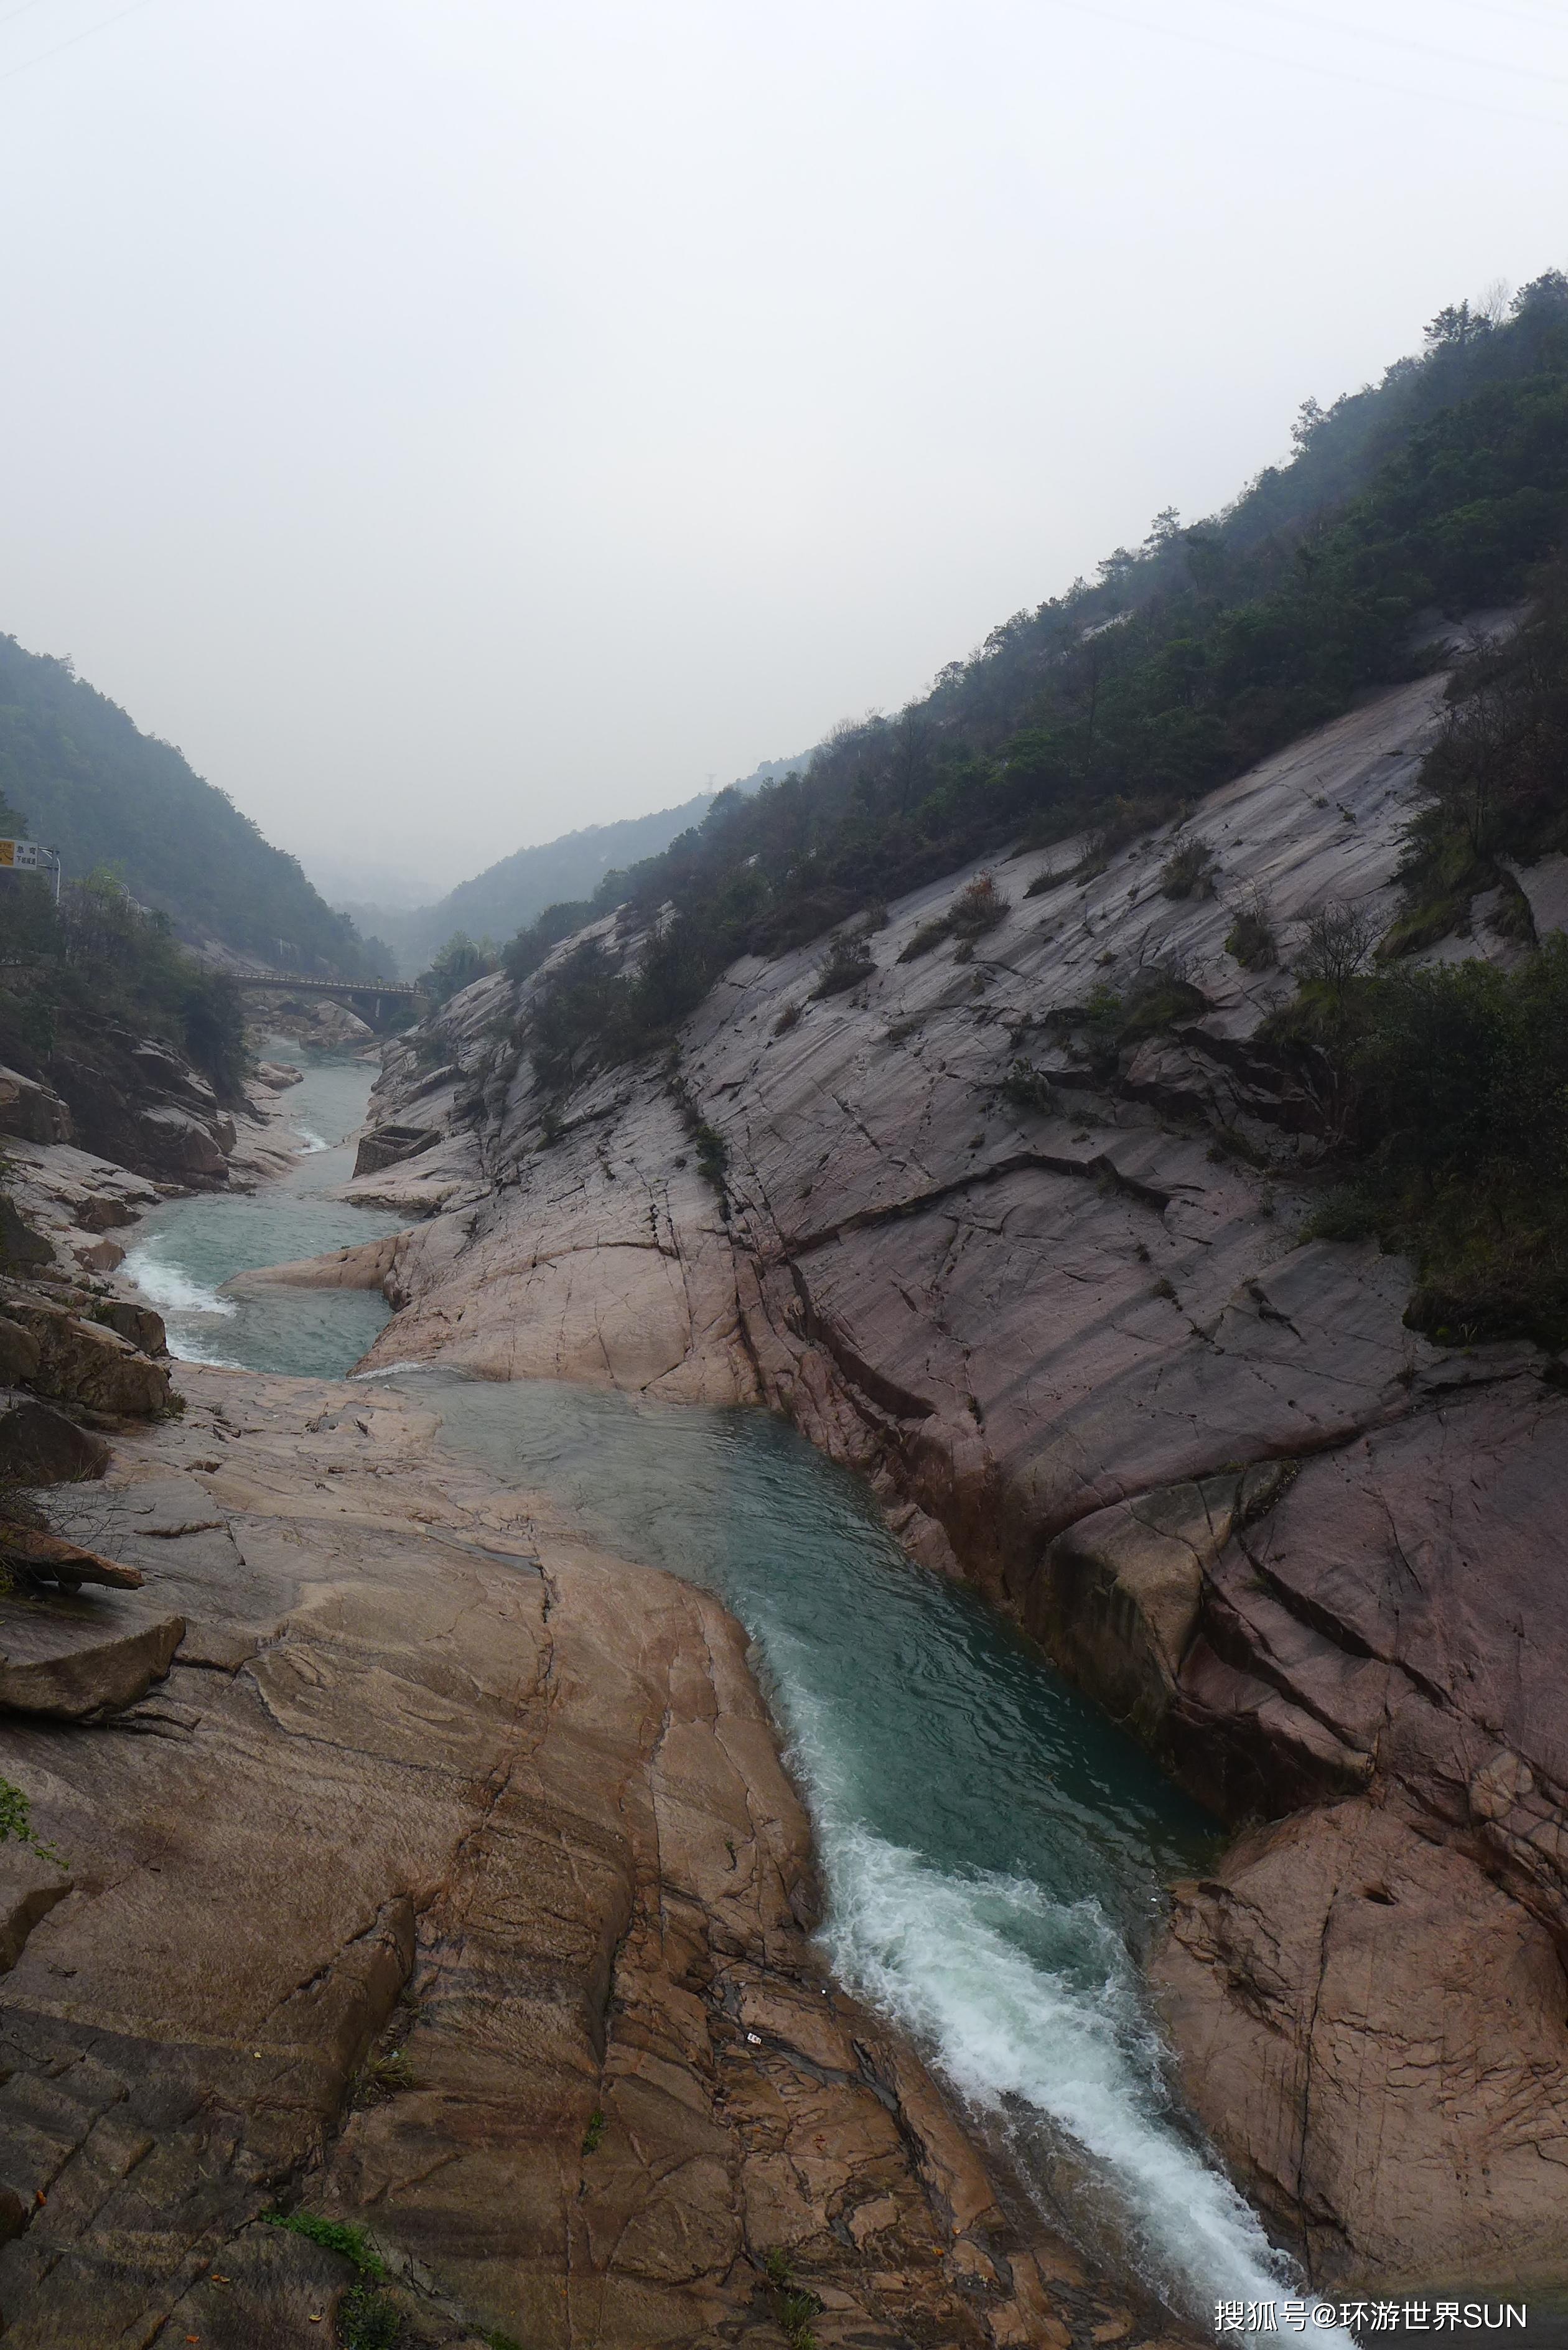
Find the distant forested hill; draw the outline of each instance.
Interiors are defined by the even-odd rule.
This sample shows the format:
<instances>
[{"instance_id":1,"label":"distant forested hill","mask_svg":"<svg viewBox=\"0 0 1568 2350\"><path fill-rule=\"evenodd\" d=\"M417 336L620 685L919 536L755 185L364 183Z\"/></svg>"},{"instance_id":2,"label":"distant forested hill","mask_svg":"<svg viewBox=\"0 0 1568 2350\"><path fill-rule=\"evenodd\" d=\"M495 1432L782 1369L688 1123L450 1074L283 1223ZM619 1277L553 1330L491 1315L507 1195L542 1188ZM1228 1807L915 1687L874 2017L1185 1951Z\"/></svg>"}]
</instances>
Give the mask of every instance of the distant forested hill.
<instances>
[{"instance_id":1,"label":"distant forested hill","mask_svg":"<svg viewBox=\"0 0 1568 2350\"><path fill-rule=\"evenodd\" d=\"M982 856L1079 837L1083 872L1100 870L1113 848L1170 820L1216 785L1350 707L1357 694L1418 673L1443 619L1541 595L1568 527L1568 277L1553 270L1521 290L1507 314L1447 308L1426 329L1424 351L1390 366L1379 385L1299 411L1291 463L1267 469L1220 513L1187 526L1172 510L1158 515L1140 549L1116 548L1088 581L999 624L972 656L944 668L929 693L897 714L836 729L800 775L714 798L700 824L597 895L601 910L628 899L644 918L675 909L632 970L597 943L571 962L535 1014L536 1056L567 1074L660 1046L727 964L742 953L777 955L864 914L874 928L879 905ZM1499 849L1538 855L1568 840L1560 759L1531 752L1543 800L1511 840L1475 816L1422 850L1434 894L1476 889ZM521 978L591 910L562 909L512 942L506 967ZM834 984L870 965L865 925L835 965ZM1529 728L1551 698L1545 685L1519 697ZM1504 778L1476 786L1483 799L1530 795Z\"/></svg>"},{"instance_id":2,"label":"distant forested hill","mask_svg":"<svg viewBox=\"0 0 1568 2350\"><path fill-rule=\"evenodd\" d=\"M346 910L362 931L371 931L392 947L406 975L416 975L454 934L504 941L531 922L545 907L562 901L590 900L608 875L659 853L681 833L703 820L714 795L704 793L677 806L574 832L545 844L519 849L430 906L401 911L368 903L350 903ZM765 762L732 788L746 794L807 763L809 753L794 759Z\"/></svg>"},{"instance_id":3,"label":"distant forested hill","mask_svg":"<svg viewBox=\"0 0 1568 2350\"><path fill-rule=\"evenodd\" d=\"M74 674L70 662L26 651L13 637L0 636L0 794L27 819L29 837L58 849L67 876L78 879L100 866L112 868L138 901L169 915L180 934L194 944L217 941L242 954L303 971L370 976L376 960L350 920L331 910L308 882L296 858L274 847L223 792L199 777L176 748L140 732L127 713Z\"/></svg>"}]
</instances>

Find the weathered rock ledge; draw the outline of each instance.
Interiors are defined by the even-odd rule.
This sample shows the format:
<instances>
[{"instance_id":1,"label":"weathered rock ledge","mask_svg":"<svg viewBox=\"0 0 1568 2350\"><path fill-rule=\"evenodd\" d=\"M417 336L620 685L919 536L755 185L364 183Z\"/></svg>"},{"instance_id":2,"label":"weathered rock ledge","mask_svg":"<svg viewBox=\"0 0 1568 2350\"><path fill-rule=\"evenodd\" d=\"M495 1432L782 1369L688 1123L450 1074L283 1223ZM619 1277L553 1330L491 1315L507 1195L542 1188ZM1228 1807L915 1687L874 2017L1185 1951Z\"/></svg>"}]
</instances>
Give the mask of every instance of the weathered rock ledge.
<instances>
[{"instance_id":1,"label":"weathered rock ledge","mask_svg":"<svg viewBox=\"0 0 1568 2350\"><path fill-rule=\"evenodd\" d=\"M108 1484L58 1489L56 1523L142 1572L140 1590L0 1602L1 1644L37 1661L26 1711L0 1711L6 1763L67 1864L0 1853L0 1963L5 1975L0 2131L0 2324L16 2350L197 2341L224 2350L318 2337L354 2277L348 2262L260 2216L280 2203L367 2228L417 2340L471 2350L503 2334L532 2346L781 2344L771 2254L821 2306L811 2325L822 2345L1100 2345L1148 2339L1149 2322L1100 2290L974 2155L910 2053L825 1981L805 1933L813 1900L807 1825L782 1768L735 1623L701 1592L601 1555L439 1449L437 1420L381 1390L184 1367L184 1418L118 1439Z\"/></svg>"},{"instance_id":2,"label":"weathered rock ledge","mask_svg":"<svg viewBox=\"0 0 1568 2350\"><path fill-rule=\"evenodd\" d=\"M1440 679L1384 695L1209 797L1188 823L1218 854L1219 896L1173 903L1157 886L1169 838L1136 843L1075 882L1074 844L998 865L1007 919L971 946L903 957L968 873L896 905L863 984L816 999L817 950L733 966L682 1035L678 1087L650 1069L609 1071L545 1109L525 1050L526 998L498 975L454 1000L441 1022L439 1067L393 1048L372 1117L397 1142L354 1189L410 1214L381 1280L400 1311L373 1352L379 1362L441 1356L492 1377L553 1376L711 1402L766 1400L871 1480L914 1555L974 1581L1231 1821L1273 1823L1242 1838L1212 1884L1182 1889L1160 1974L1193 2100L1224 2153L1321 2282L1568 2280L1568 1550L1560 1502L1568 1424L1563 1369L1524 1347L1438 1348L1403 1326L1409 1269L1370 1248L1302 1240L1315 1105L1254 1043L1286 975L1242 972L1222 945L1239 901L1267 889L1282 939L1324 898L1352 898L1386 917ZM1097 984L1128 992L1154 964L1179 975L1194 1005L1106 1068L1084 1041L1084 1007ZM692 1118L722 1139L723 1195L698 1170ZM1517 954L1480 919L1472 951Z\"/></svg>"}]
</instances>

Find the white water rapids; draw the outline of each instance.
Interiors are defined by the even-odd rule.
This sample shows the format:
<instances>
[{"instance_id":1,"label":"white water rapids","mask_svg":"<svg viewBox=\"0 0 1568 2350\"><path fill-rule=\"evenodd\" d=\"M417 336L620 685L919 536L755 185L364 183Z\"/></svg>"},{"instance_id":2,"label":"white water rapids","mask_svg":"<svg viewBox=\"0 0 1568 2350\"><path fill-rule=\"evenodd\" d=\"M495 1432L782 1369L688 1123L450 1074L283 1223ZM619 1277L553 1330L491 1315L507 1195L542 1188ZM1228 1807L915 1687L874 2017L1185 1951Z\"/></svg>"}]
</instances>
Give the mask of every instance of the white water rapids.
<instances>
[{"instance_id":1,"label":"white water rapids","mask_svg":"<svg viewBox=\"0 0 1568 2350\"><path fill-rule=\"evenodd\" d=\"M903 2025L1055 2221L1066 2223L1094 2255L1207 2330L1219 2300L1273 2302L1292 2291L1293 2273L1184 2116L1144 1991L1138 1957L1158 1927L1164 1883L1204 1864L1216 1832L1147 1759L971 1595L904 1558L860 1485L764 1413L640 1407L623 1398L532 1382L499 1387L431 1369L380 1373L441 1410L446 1442L481 1456L499 1478L547 1491L607 1546L708 1585L744 1622L814 1821L828 1898L823 1940L839 1979ZM128 1267L168 1319L176 1352L260 1369L343 1376L386 1317L379 1296L296 1289L234 1300L220 1285L239 1269L319 1253L396 1225L329 1196L349 1171L346 1148L316 1149L285 1180L249 1199L205 1195L156 1211L133 1248ZM369 1071L341 1063L318 1066L296 1092L296 1121L313 1141L344 1135L361 1115ZM1348 2336L1314 2328L1311 2341L1346 2350Z\"/></svg>"}]
</instances>

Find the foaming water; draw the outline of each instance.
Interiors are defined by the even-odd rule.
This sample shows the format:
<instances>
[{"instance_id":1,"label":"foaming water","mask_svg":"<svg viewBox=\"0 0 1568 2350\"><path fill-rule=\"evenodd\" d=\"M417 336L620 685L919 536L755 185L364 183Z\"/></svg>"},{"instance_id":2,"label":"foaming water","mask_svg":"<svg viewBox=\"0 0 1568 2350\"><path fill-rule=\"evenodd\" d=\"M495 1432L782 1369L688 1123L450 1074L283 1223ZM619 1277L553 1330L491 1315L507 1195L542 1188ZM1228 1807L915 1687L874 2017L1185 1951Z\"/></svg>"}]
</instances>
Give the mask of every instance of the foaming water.
<instances>
[{"instance_id":1,"label":"foaming water","mask_svg":"<svg viewBox=\"0 0 1568 2350\"><path fill-rule=\"evenodd\" d=\"M605 1547L712 1588L743 1621L815 1828L827 1898L823 1943L838 1978L906 2028L983 2126L1003 2140L1043 2211L1177 2312L1207 2324L1216 2301L1273 2300L1292 2275L1181 2110L1138 1969L1171 1878L1206 1865L1217 1827L974 1596L904 1558L862 1486L768 1414L648 1405L549 1382L482 1383L427 1366L389 1365L364 1376L439 1407L445 1441L516 1485L544 1490ZM326 1198L348 1176L352 1154L335 1140L257 1196L187 1199L147 1219L130 1263L182 1356L263 1369L340 1377L388 1318L379 1295L288 1289L248 1300L220 1293L230 1274L374 1237L399 1221ZM299 1130L341 1138L360 1122L369 1079L361 1065L315 1059L293 1097ZM1347 2336L1314 2328L1319 2350L1347 2350Z\"/></svg>"},{"instance_id":2,"label":"foaming water","mask_svg":"<svg viewBox=\"0 0 1568 2350\"><path fill-rule=\"evenodd\" d=\"M1216 1826L972 1595L904 1558L858 1482L830 1466L784 1423L759 1412L658 1407L539 1381L492 1386L426 1367L396 1375L399 1386L443 1412L443 1440L514 1483L544 1489L605 1546L713 1588L744 1623L815 1822L829 1902L822 1938L838 1977L903 2025L987 2127L1002 2137L1044 2210L1178 2312L1210 2322L1216 2299L1272 2300L1291 2276L1251 2211L1210 2159L1176 2097L1137 1962L1160 1917L1164 1885L1212 1854Z\"/></svg>"},{"instance_id":3,"label":"foaming water","mask_svg":"<svg viewBox=\"0 0 1568 2350\"><path fill-rule=\"evenodd\" d=\"M303 1067L306 1074L287 1097L288 1123L304 1145L304 1154L286 1176L253 1193L204 1193L158 1208L140 1224L124 1269L165 1319L171 1351L180 1358L234 1367L336 1378L350 1371L390 1315L379 1292L285 1290L238 1297L223 1295L222 1284L236 1274L354 1244L398 1229L403 1220L389 1212L357 1207L329 1197L353 1173L353 1139L363 1118L374 1072L367 1063L271 1039L268 1058Z\"/></svg>"}]
</instances>

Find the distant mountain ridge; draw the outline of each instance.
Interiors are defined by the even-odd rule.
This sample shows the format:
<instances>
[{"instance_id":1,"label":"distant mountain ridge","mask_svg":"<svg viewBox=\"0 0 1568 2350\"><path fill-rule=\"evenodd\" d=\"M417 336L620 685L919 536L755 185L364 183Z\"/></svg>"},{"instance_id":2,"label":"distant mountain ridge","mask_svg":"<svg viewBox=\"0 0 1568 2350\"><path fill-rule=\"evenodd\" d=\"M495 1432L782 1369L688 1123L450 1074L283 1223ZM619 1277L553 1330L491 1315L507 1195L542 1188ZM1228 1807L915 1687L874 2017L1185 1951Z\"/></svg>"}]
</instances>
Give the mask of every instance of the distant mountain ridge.
<instances>
[{"instance_id":1,"label":"distant mountain ridge","mask_svg":"<svg viewBox=\"0 0 1568 2350\"><path fill-rule=\"evenodd\" d=\"M431 904L410 911L357 900L344 901L340 910L364 932L389 945L406 976L416 976L455 932L504 943L551 904L591 898L606 875L659 853L683 832L701 824L717 795L706 791L675 806L576 831L553 840L516 850ZM809 763L810 752L794 757L763 762L732 787L747 794Z\"/></svg>"},{"instance_id":2,"label":"distant mountain ridge","mask_svg":"<svg viewBox=\"0 0 1568 2350\"><path fill-rule=\"evenodd\" d=\"M140 732L124 711L76 675L70 661L27 651L12 636L0 636L0 794L27 822L29 837L57 848L69 879L109 866L140 904L169 916L182 940L199 949L225 948L235 957L328 975L375 976L377 957L350 920L327 906L294 858L273 846L222 790L197 775L178 748Z\"/></svg>"}]
</instances>

